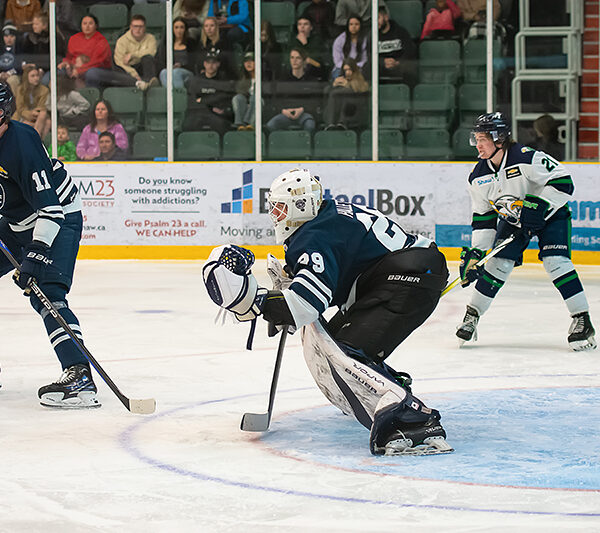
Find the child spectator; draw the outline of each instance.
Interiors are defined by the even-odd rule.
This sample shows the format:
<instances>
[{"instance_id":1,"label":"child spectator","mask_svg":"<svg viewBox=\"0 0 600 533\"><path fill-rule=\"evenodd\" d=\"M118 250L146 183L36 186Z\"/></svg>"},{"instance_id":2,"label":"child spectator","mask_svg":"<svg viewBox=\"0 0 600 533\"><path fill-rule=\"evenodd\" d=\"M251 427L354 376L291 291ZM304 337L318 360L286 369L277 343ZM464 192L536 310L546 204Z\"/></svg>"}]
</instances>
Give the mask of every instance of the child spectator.
<instances>
[{"instance_id":1,"label":"child spectator","mask_svg":"<svg viewBox=\"0 0 600 533\"><path fill-rule=\"evenodd\" d=\"M67 126L63 124L57 125L57 140L58 146L57 153L59 161L76 161L76 147L69 137L69 132ZM48 148L49 155L52 156L52 144Z\"/></svg>"},{"instance_id":2,"label":"child spectator","mask_svg":"<svg viewBox=\"0 0 600 533\"><path fill-rule=\"evenodd\" d=\"M196 46L196 42L190 38L187 25L185 19L181 17L177 17L173 21L173 88L184 88L187 80L193 76L194 62L193 54ZM157 62L158 68L161 68L159 78L163 86L167 86L166 53L166 38L164 38L159 46L157 54Z\"/></svg>"},{"instance_id":3,"label":"child spectator","mask_svg":"<svg viewBox=\"0 0 600 533\"><path fill-rule=\"evenodd\" d=\"M89 74L92 69L110 69L112 64L111 59L112 54L107 40L98 30L98 22L95 16L91 15L85 15L81 21L81 32L75 34L69 40L67 50L67 54L61 63L56 67L60 72L61 70L69 76L77 81L79 86L85 86Z\"/></svg>"},{"instance_id":4,"label":"child spectator","mask_svg":"<svg viewBox=\"0 0 600 533\"><path fill-rule=\"evenodd\" d=\"M31 30L34 15L41 11L41 5L39 0L6 0L5 19L11 19L19 31L23 32Z\"/></svg>"},{"instance_id":5,"label":"child spectator","mask_svg":"<svg viewBox=\"0 0 600 533\"><path fill-rule=\"evenodd\" d=\"M95 161L123 161L127 159L126 153L117 146L116 143L115 137L110 131L105 131L99 135L99 145L100 155L92 160Z\"/></svg>"},{"instance_id":6,"label":"child spectator","mask_svg":"<svg viewBox=\"0 0 600 533\"><path fill-rule=\"evenodd\" d=\"M558 125L554 118L548 114L544 114L537 118L533 123L534 130L536 135L536 140L531 145L531 147L550 155L560 161L564 160L565 154L565 145L559 142Z\"/></svg>"},{"instance_id":7,"label":"child spectator","mask_svg":"<svg viewBox=\"0 0 600 533\"><path fill-rule=\"evenodd\" d=\"M50 55L49 32L48 27L49 21L48 16L45 12L41 12L33 16L32 30L23 36L22 49L26 61L35 64L45 72L41 82L45 85L48 85L50 77L49 71L50 67ZM65 51L64 41L60 32L57 32L56 38L57 40L57 54L63 55Z\"/></svg>"},{"instance_id":8,"label":"child spectator","mask_svg":"<svg viewBox=\"0 0 600 533\"><path fill-rule=\"evenodd\" d=\"M332 79L339 77L341 73L341 69L344 59L350 57L355 59L358 66L362 71L368 60L367 49L367 40L363 34L361 26L362 26L361 19L356 15L351 15L348 19L345 30L335 40L333 44L333 57L334 67L332 73Z\"/></svg>"},{"instance_id":9,"label":"child spectator","mask_svg":"<svg viewBox=\"0 0 600 533\"><path fill-rule=\"evenodd\" d=\"M92 160L100 155L99 140L99 135L107 130L114 135L117 146L126 152L129 146L127 134L122 124L116 118L109 102L101 100L95 104L90 123L84 128L77 144L77 155L80 160L88 161Z\"/></svg>"},{"instance_id":10,"label":"child spectator","mask_svg":"<svg viewBox=\"0 0 600 533\"><path fill-rule=\"evenodd\" d=\"M451 0L436 0L436 7L430 9L424 24L421 36L421 41L427 37L442 36L450 36L455 33L455 28L454 21L461 16L460 8Z\"/></svg>"},{"instance_id":11,"label":"child spectator","mask_svg":"<svg viewBox=\"0 0 600 533\"><path fill-rule=\"evenodd\" d=\"M232 105L234 116L234 121L233 126L240 130L253 130L255 122L255 60L253 52L246 52L243 59L242 73L236 85L236 94L232 100Z\"/></svg>"},{"instance_id":12,"label":"child spectator","mask_svg":"<svg viewBox=\"0 0 600 533\"><path fill-rule=\"evenodd\" d=\"M84 128L88 121L90 105L89 101L80 94L75 88L75 80L63 76L57 78L57 107L60 121L68 127L80 131Z\"/></svg>"},{"instance_id":13,"label":"child spectator","mask_svg":"<svg viewBox=\"0 0 600 533\"><path fill-rule=\"evenodd\" d=\"M48 109L50 92L48 88L40 83L41 79L41 74L39 69L34 65L27 65L23 70L22 80L16 92L16 109L13 118L34 127L42 139L49 131L51 125L50 116Z\"/></svg>"}]
</instances>

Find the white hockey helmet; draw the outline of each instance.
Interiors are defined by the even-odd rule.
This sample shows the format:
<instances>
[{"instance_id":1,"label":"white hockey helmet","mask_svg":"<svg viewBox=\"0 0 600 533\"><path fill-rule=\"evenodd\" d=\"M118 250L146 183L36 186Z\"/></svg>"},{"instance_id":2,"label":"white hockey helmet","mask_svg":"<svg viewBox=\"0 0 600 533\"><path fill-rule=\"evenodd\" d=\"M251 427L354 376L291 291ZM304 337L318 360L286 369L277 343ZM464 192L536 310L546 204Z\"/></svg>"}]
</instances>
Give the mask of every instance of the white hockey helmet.
<instances>
[{"instance_id":1,"label":"white hockey helmet","mask_svg":"<svg viewBox=\"0 0 600 533\"><path fill-rule=\"evenodd\" d=\"M295 168L282 174L275 179L270 188L268 196L269 212L274 225L276 242L281 243L303 224L316 217L323 200L322 186L317 178L312 176L308 169Z\"/></svg>"}]
</instances>

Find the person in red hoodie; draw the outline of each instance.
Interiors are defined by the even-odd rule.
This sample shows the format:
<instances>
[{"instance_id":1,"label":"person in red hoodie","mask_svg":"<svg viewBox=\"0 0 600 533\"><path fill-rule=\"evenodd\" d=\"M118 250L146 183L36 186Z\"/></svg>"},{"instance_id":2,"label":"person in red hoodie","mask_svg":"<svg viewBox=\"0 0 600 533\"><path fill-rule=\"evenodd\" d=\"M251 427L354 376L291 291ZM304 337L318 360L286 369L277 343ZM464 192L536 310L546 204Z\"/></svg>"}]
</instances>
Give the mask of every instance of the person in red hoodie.
<instances>
[{"instance_id":1,"label":"person in red hoodie","mask_svg":"<svg viewBox=\"0 0 600 533\"><path fill-rule=\"evenodd\" d=\"M461 16L460 8L451 0L436 0L436 7L430 9L424 24L421 36L421 40L431 36L432 32L449 33L449 34L454 33L455 29L454 21Z\"/></svg>"},{"instance_id":2,"label":"person in red hoodie","mask_svg":"<svg viewBox=\"0 0 600 533\"><path fill-rule=\"evenodd\" d=\"M107 40L98 30L98 21L95 16L88 14L83 17L81 23L81 32L74 35L69 39L67 52L66 56L57 68L68 76L77 80L77 86L85 86L85 77L88 70L92 68L98 68L111 69L112 65L111 56L112 56L109 44Z\"/></svg>"}]
</instances>

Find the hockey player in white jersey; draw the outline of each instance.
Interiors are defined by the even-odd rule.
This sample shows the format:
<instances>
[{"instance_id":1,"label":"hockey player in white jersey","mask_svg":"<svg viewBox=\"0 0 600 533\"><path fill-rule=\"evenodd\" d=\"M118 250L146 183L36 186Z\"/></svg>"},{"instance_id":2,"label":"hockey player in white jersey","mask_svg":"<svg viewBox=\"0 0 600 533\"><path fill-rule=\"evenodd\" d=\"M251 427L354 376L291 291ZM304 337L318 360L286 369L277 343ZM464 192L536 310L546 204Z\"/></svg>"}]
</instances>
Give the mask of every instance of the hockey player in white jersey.
<instances>
[{"instance_id":1,"label":"hockey player in white jersey","mask_svg":"<svg viewBox=\"0 0 600 533\"><path fill-rule=\"evenodd\" d=\"M513 142L508 121L500 112L479 115L471 134L471 144L476 147L480 160L469 176L469 190L472 202L472 247L462 247L460 273L463 287L477 281L462 323L458 327L456 333L460 343L477 340L477 325L480 318L489 308L495 296L505 283L514 267L522 264L522 255L532 237L537 236L539 240L539 258L550 278L564 300L572 319L568 334L568 344L574 350L587 350L596 348L595 333L589 314L589 308L582 284L571 260L571 214L567 203L572 197L574 186L570 175L564 166L546 153ZM474 267L476 263L495 242L512 235L516 238L482 267Z\"/></svg>"},{"instance_id":2,"label":"hockey player in white jersey","mask_svg":"<svg viewBox=\"0 0 600 533\"><path fill-rule=\"evenodd\" d=\"M279 263L271 258L268 268L275 290L260 288L250 270L254 258L250 251L231 245L215 248L203 269L204 280L210 296L218 305L233 312L239 321L252 320L261 315L272 324L302 329L303 349L308 366L320 389L331 402L370 430L370 449L373 454L403 454L420 455L450 452L438 410L431 409L411 393L411 376L394 370L384 361L400 343L427 319L436 307L448 276L445 259L431 240L410 234L376 210L353 204L323 200L321 183L305 169L293 169L276 178L269 191L269 209L278 242L284 242L287 277ZM338 306L340 310L328 323L323 320L323 313L331 306Z\"/></svg>"}]
</instances>

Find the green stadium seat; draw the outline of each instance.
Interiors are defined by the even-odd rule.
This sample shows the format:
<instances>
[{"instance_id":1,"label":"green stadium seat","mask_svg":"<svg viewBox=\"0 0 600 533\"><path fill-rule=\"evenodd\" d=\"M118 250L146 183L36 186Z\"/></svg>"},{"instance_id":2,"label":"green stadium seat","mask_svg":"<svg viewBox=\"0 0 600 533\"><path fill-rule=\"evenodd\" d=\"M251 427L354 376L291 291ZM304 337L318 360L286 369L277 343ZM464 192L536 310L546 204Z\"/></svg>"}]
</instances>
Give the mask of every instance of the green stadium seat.
<instances>
[{"instance_id":1,"label":"green stadium seat","mask_svg":"<svg viewBox=\"0 0 600 533\"><path fill-rule=\"evenodd\" d=\"M404 142L404 136L402 132L389 130L379 130L379 160L399 160L403 158L405 153ZM360 136L359 147L359 159L372 159L372 134L370 130L364 130Z\"/></svg>"},{"instance_id":2,"label":"green stadium seat","mask_svg":"<svg viewBox=\"0 0 600 533\"><path fill-rule=\"evenodd\" d=\"M408 130L410 127L410 112L411 108L410 95L410 88L404 84L387 84L379 86L379 111L380 129Z\"/></svg>"},{"instance_id":3,"label":"green stadium seat","mask_svg":"<svg viewBox=\"0 0 600 533\"><path fill-rule=\"evenodd\" d=\"M285 130L283 131L274 131L269 135L268 142L268 158L272 160L288 160L292 159L303 160L311 159L311 136L309 132L302 130L297 131L293 130L289 131Z\"/></svg>"},{"instance_id":4,"label":"green stadium seat","mask_svg":"<svg viewBox=\"0 0 600 533\"><path fill-rule=\"evenodd\" d=\"M276 40L281 43L287 43L291 29L295 21L295 3L288 1L273 1L271 2L263 2L261 5L261 12L262 20L268 20L272 25L276 36Z\"/></svg>"},{"instance_id":5,"label":"green stadium seat","mask_svg":"<svg viewBox=\"0 0 600 533\"><path fill-rule=\"evenodd\" d=\"M311 1L309 0L304 0L300 2L299 3L296 10L296 18L298 18L305 10L311 3Z\"/></svg>"},{"instance_id":6,"label":"green stadium seat","mask_svg":"<svg viewBox=\"0 0 600 533\"><path fill-rule=\"evenodd\" d=\"M109 102L118 118L125 128L128 133L134 133L138 128L141 123L141 115L144 109L144 93L140 90L134 87L108 87L103 92L103 98Z\"/></svg>"},{"instance_id":7,"label":"green stadium seat","mask_svg":"<svg viewBox=\"0 0 600 533\"><path fill-rule=\"evenodd\" d=\"M133 137L133 141L132 160L153 160L156 158L167 158L167 132L136 132Z\"/></svg>"},{"instance_id":8,"label":"green stadium seat","mask_svg":"<svg viewBox=\"0 0 600 533\"><path fill-rule=\"evenodd\" d=\"M152 131L163 131L167 130L167 91L165 87L151 87L146 93L145 129ZM185 89L181 88L173 88L173 95L174 131L180 131L187 107L187 93Z\"/></svg>"},{"instance_id":9,"label":"green stadium seat","mask_svg":"<svg viewBox=\"0 0 600 533\"><path fill-rule=\"evenodd\" d=\"M338 130L332 130L328 131L320 131L314 134L314 146L313 157L318 160L321 159L352 160L356 159L358 155L357 144L357 135L355 131L349 130L340 131Z\"/></svg>"},{"instance_id":10,"label":"green stadium seat","mask_svg":"<svg viewBox=\"0 0 600 533\"><path fill-rule=\"evenodd\" d=\"M223 143L222 160L255 160L255 132L251 131L232 131L230 132L226 132L223 137ZM263 156L265 152L265 140L266 138L263 132L263 142L262 144Z\"/></svg>"},{"instance_id":11,"label":"green stadium seat","mask_svg":"<svg viewBox=\"0 0 600 533\"><path fill-rule=\"evenodd\" d=\"M177 160L216 160L220 158L220 137L218 133L213 131L201 131L195 132L191 131L187 131L179 134L177 138Z\"/></svg>"},{"instance_id":12,"label":"green stadium seat","mask_svg":"<svg viewBox=\"0 0 600 533\"><path fill-rule=\"evenodd\" d=\"M454 133L452 137L452 148L455 159L472 161L477 158L477 153L475 147L471 146L469 142L470 136L471 128L458 128Z\"/></svg>"},{"instance_id":13,"label":"green stadium seat","mask_svg":"<svg viewBox=\"0 0 600 533\"><path fill-rule=\"evenodd\" d=\"M93 87L84 87L76 90L89 102L91 106L94 106L100 99L101 94L100 89Z\"/></svg>"},{"instance_id":14,"label":"green stadium seat","mask_svg":"<svg viewBox=\"0 0 600 533\"><path fill-rule=\"evenodd\" d=\"M413 97L413 128L422 128L447 129L454 119L456 104L456 90L454 86L449 84L419 84L414 88Z\"/></svg>"},{"instance_id":15,"label":"green stadium seat","mask_svg":"<svg viewBox=\"0 0 600 533\"><path fill-rule=\"evenodd\" d=\"M459 122L461 127L471 127L478 116L485 112L487 105L486 84L464 84L459 87L458 95Z\"/></svg>"},{"instance_id":16,"label":"green stadium seat","mask_svg":"<svg viewBox=\"0 0 600 533\"><path fill-rule=\"evenodd\" d=\"M447 160L453 155L450 146L450 136L448 130L436 129L414 129L408 132L406 139L406 159L427 160L433 161L438 160Z\"/></svg>"},{"instance_id":17,"label":"green stadium seat","mask_svg":"<svg viewBox=\"0 0 600 533\"><path fill-rule=\"evenodd\" d=\"M465 83L486 83L486 39L468 39L464 46L463 57L463 78ZM493 44L493 57L496 58L500 56L501 45L500 40L496 39ZM500 72L498 69L494 69L494 81L496 82Z\"/></svg>"},{"instance_id":18,"label":"green stadium seat","mask_svg":"<svg viewBox=\"0 0 600 533\"><path fill-rule=\"evenodd\" d=\"M422 41L419 47L419 83L456 83L460 74L461 56L461 51L460 44L454 40L434 40L430 41Z\"/></svg>"},{"instance_id":19,"label":"green stadium seat","mask_svg":"<svg viewBox=\"0 0 600 533\"><path fill-rule=\"evenodd\" d=\"M390 14L390 18L405 28L414 40L420 37L424 20L423 15L423 6L420 0L390 0L387 4L388 10Z\"/></svg>"}]
</instances>

